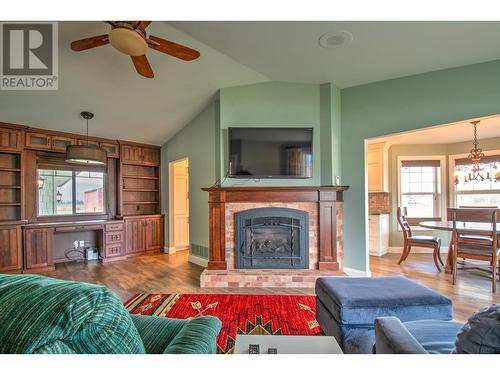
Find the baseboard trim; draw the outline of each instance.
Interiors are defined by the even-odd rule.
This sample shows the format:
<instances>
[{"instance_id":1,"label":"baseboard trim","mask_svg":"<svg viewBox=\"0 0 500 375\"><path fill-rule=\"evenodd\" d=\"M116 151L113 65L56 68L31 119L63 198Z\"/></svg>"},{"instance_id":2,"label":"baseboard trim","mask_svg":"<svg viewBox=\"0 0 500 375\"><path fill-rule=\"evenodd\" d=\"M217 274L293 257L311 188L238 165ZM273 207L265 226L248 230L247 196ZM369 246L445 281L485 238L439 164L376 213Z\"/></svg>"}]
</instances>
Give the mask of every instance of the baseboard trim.
<instances>
[{"instance_id":1,"label":"baseboard trim","mask_svg":"<svg viewBox=\"0 0 500 375\"><path fill-rule=\"evenodd\" d=\"M344 266L343 270L348 276L353 277L371 277L371 271L364 271L356 269L345 267Z\"/></svg>"},{"instance_id":2,"label":"baseboard trim","mask_svg":"<svg viewBox=\"0 0 500 375\"><path fill-rule=\"evenodd\" d=\"M413 253L425 253L432 254L433 250L429 248L413 247L412 246L410 254ZM403 250L403 249L402 245L401 247L389 247L388 252L389 253L394 253L401 254ZM446 253L448 252L448 248L444 246L441 246L440 251L441 254Z\"/></svg>"},{"instance_id":3,"label":"baseboard trim","mask_svg":"<svg viewBox=\"0 0 500 375\"><path fill-rule=\"evenodd\" d=\"M164 251L169 254L174 254L176 252L176 248L174 247L166 247L165 246Z\"/></svg>"},{"instance_id":4,"label":"baseboard trim","mask_svg":"<svg viewBox=\"0 0 500 375\"><path fill-rule=\"evenodd\" d=\"M208 259L207 259L190 254L189 253L188 262L193 263L206 268L208 265Z\"/></svg>"}]
</instances>

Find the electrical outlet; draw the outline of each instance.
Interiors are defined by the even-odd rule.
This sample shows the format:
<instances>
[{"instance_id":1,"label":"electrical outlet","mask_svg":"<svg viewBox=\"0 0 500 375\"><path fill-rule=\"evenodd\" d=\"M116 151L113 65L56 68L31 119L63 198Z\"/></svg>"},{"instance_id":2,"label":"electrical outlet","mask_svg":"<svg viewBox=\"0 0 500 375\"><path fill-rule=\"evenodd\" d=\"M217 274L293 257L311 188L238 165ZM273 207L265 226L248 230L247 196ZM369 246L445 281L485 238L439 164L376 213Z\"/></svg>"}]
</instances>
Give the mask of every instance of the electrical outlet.
<instances>
[{"instance_id":1,"label":"electrical outlet","mask_svg":"<svg viewBox=\"0 0 500 375\"><path fill-rule=\"evenodd\" d=\"M76 239L73 243L73 247L76 249L78 249L79 245L79 243Z\"/></svg>"},{"instance_id":2,"label":"electrical outlet","mask_svg":"<svg viewBox=\"0 0 500 375\"><path fill-rule=\"evenodd\" d=\"M85 243L82 239L80 242L79 240L79 245L80 247L84 247Z\"/></svg>"}]
</instances>

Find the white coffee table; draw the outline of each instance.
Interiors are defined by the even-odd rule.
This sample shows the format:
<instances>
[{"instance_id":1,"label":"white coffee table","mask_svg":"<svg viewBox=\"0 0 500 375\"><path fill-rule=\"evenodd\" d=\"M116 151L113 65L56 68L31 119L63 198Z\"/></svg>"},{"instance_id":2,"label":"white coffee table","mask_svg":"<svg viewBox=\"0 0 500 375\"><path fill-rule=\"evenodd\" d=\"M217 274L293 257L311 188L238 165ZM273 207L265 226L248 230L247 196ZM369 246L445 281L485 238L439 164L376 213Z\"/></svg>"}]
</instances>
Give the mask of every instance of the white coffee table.
<instances>
[{"instance_id":1,"label":"white coffee table","mask_svg":"<svg viewBox=\"0 0 500 375\"><path fill-rule=\"evenodd\" d=\"M343 354L342 350L333 336L301 336L279 335L236 335L234 354L249 354L249 344L258 344L260 347L260 354L267 354L269 348L277 348L278 354Z\"/></svg>"}]
</instances>

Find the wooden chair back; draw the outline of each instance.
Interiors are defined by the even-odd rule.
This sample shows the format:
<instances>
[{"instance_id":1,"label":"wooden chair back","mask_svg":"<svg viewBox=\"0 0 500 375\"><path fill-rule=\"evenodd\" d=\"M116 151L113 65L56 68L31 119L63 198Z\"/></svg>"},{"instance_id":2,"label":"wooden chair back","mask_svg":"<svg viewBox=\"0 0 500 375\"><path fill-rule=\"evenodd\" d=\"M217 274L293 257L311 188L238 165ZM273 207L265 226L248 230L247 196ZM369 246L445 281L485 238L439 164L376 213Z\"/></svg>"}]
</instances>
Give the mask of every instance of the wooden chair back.
<instances>
[{"instance_id":1,"label":"wooden chair back","mask_svg":"<svg viewBox=\"0 0 500 375\"><path fill-rule=\"evenodd\" d=\"M405 207L398 207L397 210L397 219L400 226L403 232L404 239L405 241L410 237L412 236L412 231L410 225L407 220L407 208Z\"/></svg>"},{"instance_id":2,"label":"wooden chair back","mask_svg":"<svg viewBox=\"0 0 500 375\"><path fill-rule=\"evenodd\" d=\"M498 220L500 217L500 210L495 207L475 207L469 206L471 207L450 208L447 209L447 220L452 222L455 216L456 221L481 222L489 223L491 220L492 211L497 212L496 216Z\"/></svg>"},{"instance_id":3,"label":"wooden chair back","mask_svg":"<svg viewBox=\"0 0 500 375\"><path fill-rule=\"evenodd\" d=\"M498 209L488 209L480 208L476 209L468 208L460 208L456 209L448 209L452 216L453 226L453 233L457 235L460 239L460 235L467 235L476 234L478 233L466 228L457 228L457 222L462 221L491 223L491 231L486 231L481 233L482 236L492 237L492 240L496 241L497 235L497 224Z\"/></svg>"}]
</instances>

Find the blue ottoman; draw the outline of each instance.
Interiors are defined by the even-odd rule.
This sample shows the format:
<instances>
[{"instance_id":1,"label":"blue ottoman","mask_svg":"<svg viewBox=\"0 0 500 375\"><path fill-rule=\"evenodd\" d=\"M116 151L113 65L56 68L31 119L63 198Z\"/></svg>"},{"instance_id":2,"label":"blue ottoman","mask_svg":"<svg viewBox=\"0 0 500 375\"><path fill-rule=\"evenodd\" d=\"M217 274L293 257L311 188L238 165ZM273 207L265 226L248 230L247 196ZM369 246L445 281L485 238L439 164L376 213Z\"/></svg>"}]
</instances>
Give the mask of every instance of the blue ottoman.
<instances>
[{"instance_id":1,"label":"blue ottoman","mask_svg":"<svg viewBox=\"0 0 500 375\"><path fill-rule=\"evenodd\" d=\"M452 320L452 303L450 299L420 284L401 276L396 277L357 278L351 277L326 277L318 278L316 282L316 318L325 334L336 338L345 353L372 353L374 342L374 320L379 317L394 316L399 318L402 322L427 319L442 320Z\"/></svg>"}]
</instances>

